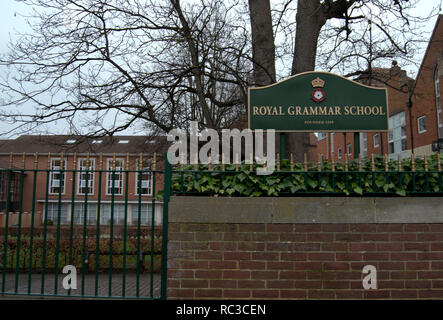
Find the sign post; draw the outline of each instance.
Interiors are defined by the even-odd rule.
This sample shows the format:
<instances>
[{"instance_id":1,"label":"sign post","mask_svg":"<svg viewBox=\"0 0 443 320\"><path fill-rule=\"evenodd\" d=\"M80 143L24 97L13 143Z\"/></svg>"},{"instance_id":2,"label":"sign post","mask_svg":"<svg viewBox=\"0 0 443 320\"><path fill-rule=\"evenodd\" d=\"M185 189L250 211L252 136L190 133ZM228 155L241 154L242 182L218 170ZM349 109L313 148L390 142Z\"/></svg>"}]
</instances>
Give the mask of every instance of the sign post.
<instances>
[{"instance_id":1,"label":"sign post","mask_svg":"<svg viewBox=\"0 0 443 320\"><path fill-rule=\"evenodd\" d=\"M284 132L280 132L279 136L280 150L280 155L281 159L286 159L286 146L285 148L286 141L286 137Z\"/></svg>"}]
</instances>

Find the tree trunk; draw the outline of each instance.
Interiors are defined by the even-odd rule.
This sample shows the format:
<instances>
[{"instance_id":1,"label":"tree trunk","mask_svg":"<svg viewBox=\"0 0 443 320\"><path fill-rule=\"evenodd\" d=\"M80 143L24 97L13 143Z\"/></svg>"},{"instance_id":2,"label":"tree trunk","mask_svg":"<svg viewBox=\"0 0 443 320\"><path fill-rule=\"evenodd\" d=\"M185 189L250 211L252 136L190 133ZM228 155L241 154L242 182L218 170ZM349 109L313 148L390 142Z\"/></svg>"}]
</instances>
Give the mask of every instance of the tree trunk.
<instances>
[{"instance_id":1,"label":"tree trunk","mask_svg":"<svg viewBox=\"0 0 443 320\"><path fill-rule=\"evenodd\" d=\"M249 0L249 5L251 25L252 41L254 81L256 86L261 86L270 84L275 82L276 77L275 64L275 49L270 4L269 0Z\"/></svg>"},{"instance_id":2,"label":"tree trunk","mask_svg":"<svg viewBox=\"0 0 443 320\"><path fill-rule=\"evenodd\" d=\"M319 0L298 0L296 19L296 34L292 70L292 75L308 71L314 71L318 39L320 31L326 20ZM303 161L304 154L307 154L310 144L309 133L288 133L286 140L286 151L294 154L294 160L298 162Z\"/></svg>"}]
</instances>

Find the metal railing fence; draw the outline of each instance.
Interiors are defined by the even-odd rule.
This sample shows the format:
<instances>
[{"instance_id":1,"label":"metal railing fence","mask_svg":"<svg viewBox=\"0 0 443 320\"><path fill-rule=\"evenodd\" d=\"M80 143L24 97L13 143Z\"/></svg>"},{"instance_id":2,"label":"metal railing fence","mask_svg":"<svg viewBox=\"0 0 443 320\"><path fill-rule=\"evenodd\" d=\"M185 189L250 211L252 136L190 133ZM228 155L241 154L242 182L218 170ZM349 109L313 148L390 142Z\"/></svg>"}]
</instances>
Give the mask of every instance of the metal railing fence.
<instances>
[{"instance_id":1,"label":"metal railing fence","mask_svg":"<svg viewBox=\"0 0 443 320\"><path fill-rule=\"evenodd\" d=\"M162 198L158 198L158 190L164 185L165 171L156 169L156 155L148 159L148 167L142 154L136 157L128 154L120 166L115 154L110 159L108 169L103 166L103 156L92 157L88 154L81 164L76 154L70 157L63 155L47 155L47 165L45 169L38 168L42 156L35 155L33 168L24 168L30 157L23 154L21 166L13 166L14 160L11 154L8 168L1 168L3 210L0 210L0 271L0 295L17 295L61 297L162 299L166 298L166 289L161 287L166 284L166 263L165 246L167 239L167 224L165 225L164 199L168 199L167 191ZM99 163L97 168L91 165L96 159ZM71 271L65 266L74 266L75 274ZM72 160L72 165L67 165L67 159ZM18 188L12 181L19 181Z\"/></svg>"}]
</instances>

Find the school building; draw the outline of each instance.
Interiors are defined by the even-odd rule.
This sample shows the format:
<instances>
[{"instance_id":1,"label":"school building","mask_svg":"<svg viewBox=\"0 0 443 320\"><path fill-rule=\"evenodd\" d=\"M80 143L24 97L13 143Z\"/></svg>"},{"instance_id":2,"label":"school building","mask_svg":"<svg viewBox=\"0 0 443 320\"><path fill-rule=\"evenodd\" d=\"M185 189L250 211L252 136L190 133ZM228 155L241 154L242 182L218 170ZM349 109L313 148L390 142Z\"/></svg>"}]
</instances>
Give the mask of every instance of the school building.
<instances>
[{"instance_id":1,"label":"school building","mask_svg":"<svg viewBox=\"0 0 443 320\"><path fill-rule=\"evenodd\" d=\"M361 76L354 81L371 86L387 88L389 116L389 132L361 132L358 138L361 157L367 157L373 154L387 155L392 159L409 157L413 153L417 156L443 151L443 133L442 106L440 96L441 89L440 85L443 75L443 15L439 15L415 81L407 76L406 72L399 67L395 61L392 64L391 68L373 68L371 72ZM318 134L317 152L325 159L339 161L343 161L346 154L350 160L355 156L354 133L343 133L339 132L329 133L323 132Z\"/></svg>"}]
</instances>

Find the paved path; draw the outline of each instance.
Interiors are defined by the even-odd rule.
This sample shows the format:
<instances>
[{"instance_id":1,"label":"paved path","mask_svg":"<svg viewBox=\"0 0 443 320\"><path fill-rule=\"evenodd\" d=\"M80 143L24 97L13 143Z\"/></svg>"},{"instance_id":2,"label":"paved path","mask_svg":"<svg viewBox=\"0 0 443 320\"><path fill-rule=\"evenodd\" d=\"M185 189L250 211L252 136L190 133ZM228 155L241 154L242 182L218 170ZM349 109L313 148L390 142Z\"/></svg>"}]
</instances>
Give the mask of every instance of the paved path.
<instances>
[{"instance_id":1,"label":"paved path","mask_svg":"<svg viewBox=\"0 0 443 320\"><path fill-rule=\"evenodd\" d=\"M150 273L142 273L139 278L139 296L142 298L160 298L160 274L154 274L153 279L152 296L151 293L151 278ZM95 296L95 288L96 282L95 273L85 274L84 281L84 286L82 286L82 278L81 274L77 274L77 290L71 290L71 297L80 297L82 294L82 287L85 296ZM123 298L123 273L113 273L111 284L111 297ZM137 290L137 278L135 273L127 273L125 281L125 297L130 298L135 298ZM98 296L101 298L109 298L109 274L101 272L98 276ZM55 290L55 273L48 273L45 275L44 288L44 293L50 296L45 296L46 299L54 298ZM40 295L42 284L42 274L32 274L31 287L31 294ZM28 273L20 273L18 281L17 293L23 294L27 294L28 290ZM6 273L5 289L5 293L15 293L15 273ZM65 274L59 274L57 284L57 295L67 296L69 291L64 289L62 284ZM6 295L2 296L0 293L0 299L7 298L16 297L16 295ZM2 276L0 272L0 292L2 287Z\"/></svg>"}]
</instances>

